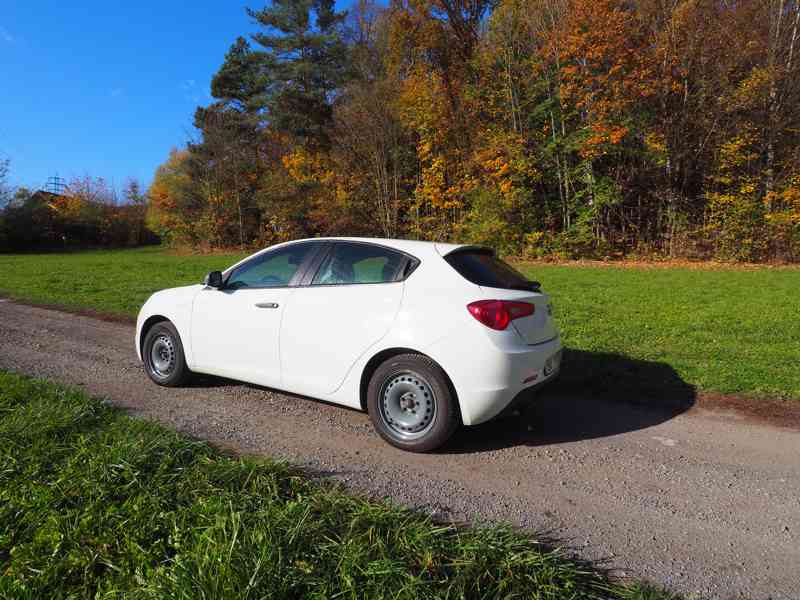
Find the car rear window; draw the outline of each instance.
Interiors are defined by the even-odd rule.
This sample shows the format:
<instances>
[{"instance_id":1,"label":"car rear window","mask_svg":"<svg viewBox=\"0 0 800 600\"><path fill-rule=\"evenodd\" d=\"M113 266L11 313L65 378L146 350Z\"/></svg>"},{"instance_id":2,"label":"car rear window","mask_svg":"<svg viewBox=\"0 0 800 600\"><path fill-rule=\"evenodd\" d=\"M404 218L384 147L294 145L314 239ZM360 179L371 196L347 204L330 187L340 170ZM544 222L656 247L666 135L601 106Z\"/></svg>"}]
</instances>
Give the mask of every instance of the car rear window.
<instances>
[{"instance_id":1,"label":"car rear window","mask_svg":"<svg viewBox=\"0 0 800 600\"><path fill-rule=\"evenodd\" d=\"M318 270L311 285L328 285L382 283L392 282L397 280L398 271L407 259L404 255L381 246L370 244L342 242L338 242Z\"/></svg>"},{"instance_id":2,"label":"car rear window","mask_svg":"<svg viewBox=\"0 0 800 600\"><path fill-rule=\"evenodd\" d=\"M509 289L515 289L535 291L539 289L539 283L529 280L521 273L503 261L496 257L492 251L487 249L471 249L467 250L458 250L445 256L445 260L461 275L469 281L479 286Z\"/></svg>"}]
</instances>

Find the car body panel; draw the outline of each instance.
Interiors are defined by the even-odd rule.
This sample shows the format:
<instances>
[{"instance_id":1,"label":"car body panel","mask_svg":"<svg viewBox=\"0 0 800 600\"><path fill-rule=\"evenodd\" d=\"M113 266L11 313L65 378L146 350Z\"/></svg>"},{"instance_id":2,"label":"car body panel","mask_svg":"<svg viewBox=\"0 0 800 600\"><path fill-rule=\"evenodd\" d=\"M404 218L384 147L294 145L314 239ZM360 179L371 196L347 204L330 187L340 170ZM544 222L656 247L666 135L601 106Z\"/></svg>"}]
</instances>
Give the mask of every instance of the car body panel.
<instances>
[{"instance_id":1,"label":"car body panel","mask_svg":"<svg viewBox=\"0 0 800 600\"><path fill-rule=\"evenodd\" d=\"M187 365L191 365L193 355L191 340L191 324L192 306L195 295L204 287L201 283L159 291L153 294L141 308L137 318L136 333L136 346L137 356L142 359L141 353L142 327L147 320L152 317L161 317L172 322L181 337L184 353L187 361Z\"/></svg>"},{"instance_id":2,"label":"car body panel","mask_svg":"<svg viewBox=\"0 0 800 600\"><path fill-rule=\"evenodd\" d=\"M280 338L280 352L284 385L310 395L330 395L339 388L353 364L388 333L397 315L403 295L404 282L309 286L295 289L284 314Z\"/></svg>"},{"instance_id":3,"label":"car body panel","mask_svg":"<svg viewBox=\"0 0 800 600\"><path fill-rule=\"evenodd\" d=\"M238 289L229 291L206 288L197 293L194 302L191 332L194 353L190 369L235 379L241 379L264 386L281 386L281 370L278 341L282 318L287 301L293 290L286 287L268 288Z\"/></svg>"}]
</instances>

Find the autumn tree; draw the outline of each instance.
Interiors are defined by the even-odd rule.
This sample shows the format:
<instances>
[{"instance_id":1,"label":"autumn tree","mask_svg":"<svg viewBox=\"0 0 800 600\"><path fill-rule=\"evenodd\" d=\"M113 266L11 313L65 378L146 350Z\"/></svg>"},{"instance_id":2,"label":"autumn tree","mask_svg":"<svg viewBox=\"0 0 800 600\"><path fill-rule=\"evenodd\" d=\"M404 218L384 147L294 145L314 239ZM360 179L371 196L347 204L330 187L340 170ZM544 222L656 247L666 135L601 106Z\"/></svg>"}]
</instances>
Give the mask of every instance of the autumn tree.
<instances>
[{"instance_id":1,"label":"autumn tree","mask_svg":"<svg viewBox=\"0 0 800 600\"><path fill-rule=\"evenodd\" d=\"M336 91L347 76L347 48L342 39L342 23L346 14L336 12L331 0L281 0L259 11L249 10L248 14L261 26L261 30L251 36L259 48L255 51L244 38L238 38L226 55L224 63L212 80L211 91L217 101L210 106L198 108L194 123L200 134L199 142L190 144L187 164L198 195L206 205L206 218L212 229L209 243L222 247L235 239L240 248L257 240L279 238L296 229L281 200L263 192L288 175L280 150L286 137L308 146L311 153L328 146L328 130L332 123L332 104ZM295 196L295 204L303 205L306 200ZM299 188L298 182L287 182Z\"/></svg>"},{"instance_id":2,"label":"autumn tree","mask_svg":"<svg viewBox=\"0 0 800 600\"><path fill-rule=\"evenodd\" d=\"M467 84L473 80L472 57L478 42L481 22L492 6L489 0L468 1L458 0L395 0L389 7L389 40L386 59L389 75L399 81L398 113L404 127L411 131L416 148L419 173L411 209L410 230L414 236L446 238L456 235L467 208L468 196L475 188L470 176L469 159L472 143L472 112L465 95Z\"/></svg>"},{"instance_id":3,"label":"autumn tree","mask_svg":"<svg viewBox=\"0 0 800 600\"><path fill-rule=\"evenodd\" d=\"M518 252L523 248L536 243L545 231L558 229L559 207L567 227L570 215L564 194L566 179L562 145L563 131L556 79L557 68L550 64L544 48L551 40L560 15L551 14L547 3L536 4L521 0L500 3L493 11L473 62L476 73L474 82L468 86L467 94L472 104L472 133L471 174L478 183L472 197L465 225L467 235L474 241L489 244L506 252Z\"/></svg>"},{"instance_id":4,"label":"autumn tree","mask_svg":"<svg viewBox=\"0 0 800 600\"><path fill-rule=\"evenodd\" d=\"M188 151L172 149L168 158L156 171L153 181L147 193L147 225L169 243L181 243L202 248L204 239L212 224L208 222L204 200L198 191L199 185L189 167L190 156Z\"/></svg>"},{"instance_id":5,"label":"autumn tree","mask_svg":"<svg viewBox=\"0 0 800 600\"><path fill-rule=\"evenodd\" d=\"M141 244L158 242L157 238L144 226L144 210L142 205L120 204L112 187L102 178L86 175L71 180L66 190L60 194L41 191L34 192L21 187L16 190L11 200L0 213L0 249L20 250L135 246Z\"/></svg>"},{"instance_id":6,"label":"autumn tree","mask_svg":"<svg viewBox=\"0 0 800 600\"><path fill-rule=\"evenodd\" d=\"M123 188L123 198L126 203L133 206L139 206L144 205L146 201L146 197L141 184L136 178L128 178L125 182Z\"/></svg>"},{"instance_id":7,"label":"autumn tree","mask_svg":"<svg viewBox=\"0 0 800 600\"><path fill-rule=\"evenodd\" d=\"M352 8L346 27L346 39L350 48L351 79L348 85L344 87L334 103L334 116L331 131L332 147L331 151L334 167L341 174L348 174L347 186L351 189L346 199L350 211L360 215L360 219L368 224L367 232L395 238L400 234L408 202L416 182L416 157L410 144L409 134L401 122L396 92L402 81L389 73L384 59L389 41L389 21L384 10L374 2L362 0Z\"/></svg>"},{"instance_id":8,"label":"autumn tree","mask_svg":"<svg viewBox=\"0 0 800 600\"><path fill-rule=\"evenodd\" d=\"M193 178L199 184L211 218L215 224L215 245L224 245L226 241L236 240L241 249L254 238L260 226L258 213L255 206L255 195L261 164L259 155L261 132L252 115L219 104L206 108L198 108L195 117L195 125L202 134L202 142L189 145L190 155L189 167Z\"/></svg>"},{"instance_id":9,"label":"autumn tree","mask_svg":"<svg viewBox=\"0 0 800 600\"><path fill-rule=\"evenodd\" d=\"M150 192L150 213L173 240L219 246L248 246L308 235L350 234L396 236L488 243L504 253L530 256L607 257L635 253L742 260L797 259L800 253L800 74L798 64L800 13L797 0L596 0L393 0L387 6L359 0L346 17L324 0L275 0L259 11L249 11L259 30L234 42L210 87L215 102L196 111L197 138L160 168Z\"/></svg>"}]
</instances>

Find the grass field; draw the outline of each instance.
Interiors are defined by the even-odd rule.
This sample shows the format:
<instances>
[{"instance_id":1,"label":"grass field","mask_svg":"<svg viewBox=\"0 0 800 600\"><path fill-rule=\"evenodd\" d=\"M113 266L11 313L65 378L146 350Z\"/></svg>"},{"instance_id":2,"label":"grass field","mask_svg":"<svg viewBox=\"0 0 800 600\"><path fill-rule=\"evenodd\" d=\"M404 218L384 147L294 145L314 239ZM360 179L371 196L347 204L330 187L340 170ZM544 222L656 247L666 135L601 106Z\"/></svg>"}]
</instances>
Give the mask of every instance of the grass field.
<instances>
[{"instance_id":1,"label":"grass field","mask_svg":"<svg viewBox=\"0 0 800 600\"><path fill-rule=\"evenodd\" d=\"M726 393L800 400L800 269L694 270L683 268L642 268L523 265L522 269L529 277L541 281L545 290L553 296L557 319L566 345L587 353L615 354L670 366L681 379L703 390ZM624 378L626 373L608 373Z\"/></svg>"},{"instance_id":2,"label":"grass field","mask_svg":"<svg viewBox=\"0 0 800 600\"><path fill-rule=\"evenodd\" d=\"M236 459L152 423L134 419L76 390L0 371L0 597L22 599L57 598L282 598L539 598L543 599L636 598L655 600L671 596L640 584L613 584L590 567L577 565L508 528L458 528L439 525L412 511L349 496L338 487L313 483L288 467L265 460Z\"/></svg>"},{"instance_id":3,"label":"grass field","mask_svg":"<svg viewBox=\"0 0 800 600\"><path fill-rule=\"evenodd\" d=\"M565 368L565 381L590 386L598 383L652 393L669 384L647 376L655 365L674 372L674 379L713 392L800 400L800 269L696 270L681 268L642 269L638 268L560 266L536 264L520 266L529 276L542 282L545 290L552 295L565 344L580 357L580 369ZM132 250L33 255L0 255L0 293L29 301L95 309L133 317L148 295L158 289L197 282L211 269L222 269L239 259L242 255L179 256L154 247Z\"/></svg>"},{"instance_id":4,"label":"grass field","mask_svg":"<svg viewBox=\"0 0 800 600\"><path fill-rule=\"evenodd\" d=\"M92 251L58 254L0 255L0 294L39 303L56 304L74 308L89 308L125 316L135 316L143 303L153 292L164 288L201 282L205 274L212 270L221 270L240 260L245 255L175 255L153 246L129 250Z\"/></svg>"}]
</instances>

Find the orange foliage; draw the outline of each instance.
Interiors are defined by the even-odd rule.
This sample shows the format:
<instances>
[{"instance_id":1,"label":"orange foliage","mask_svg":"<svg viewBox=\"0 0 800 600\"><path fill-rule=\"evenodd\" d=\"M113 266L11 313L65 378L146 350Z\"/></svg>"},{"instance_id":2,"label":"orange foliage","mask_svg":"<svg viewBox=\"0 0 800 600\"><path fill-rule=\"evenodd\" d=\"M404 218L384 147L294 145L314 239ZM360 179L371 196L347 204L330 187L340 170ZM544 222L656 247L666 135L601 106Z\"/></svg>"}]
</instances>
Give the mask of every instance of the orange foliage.
<instances>
[{"instance_id":1,"label":"orange foliage","mask_svg":"<svg viewBox=\"0 0 800 600\"><path fill-rule=\"evenodd\" d=\"M560 89L562 102L573 106L588 129L581 153L585 158L595 157L620 144L628 133L628 128L624 123L638 104L656 94L655 79L656 68L650 41L630 5L622 0L597 0L590 2L575 0L571 5L562 29L554 39L559 51L561 84Z\"/></svg>"}]
</instances>

